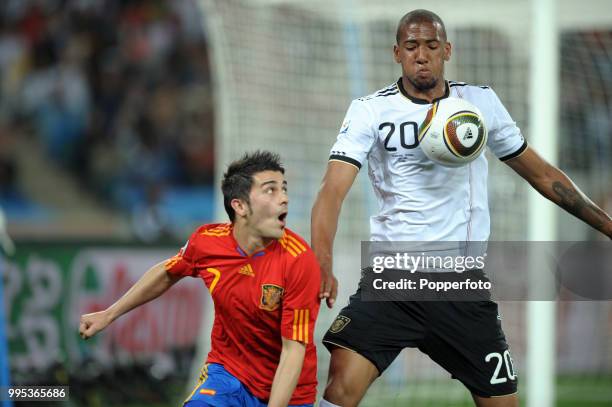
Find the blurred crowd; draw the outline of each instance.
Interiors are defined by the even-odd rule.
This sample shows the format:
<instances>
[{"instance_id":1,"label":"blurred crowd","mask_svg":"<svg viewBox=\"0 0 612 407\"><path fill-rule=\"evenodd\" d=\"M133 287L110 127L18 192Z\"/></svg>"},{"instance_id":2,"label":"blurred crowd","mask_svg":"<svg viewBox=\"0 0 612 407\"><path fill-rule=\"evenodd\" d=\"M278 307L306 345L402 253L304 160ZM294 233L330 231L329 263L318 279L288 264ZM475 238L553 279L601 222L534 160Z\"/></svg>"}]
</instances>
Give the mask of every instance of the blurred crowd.
<instances>
[{"instance_id":1,"label":"blurred crowd","mask_svg":"<svg viewBox=\"0 0 612 407\"><path fill-rule=\"evenodd\" d=\"M48 161L72 174L89 191L114 208L130 212L142 206L154 207L168 191L210 187L213 179L214 159L213 119L209 65L203 19L195 0L3 0L0 11L0 200L23 199L16 181L19 164L10 147L12 136L31 135L43 148Z\"/></svg>"},{"instance_id":2,"label":"blurred crowd","mask_svg":"<svg viewBox=\"0 0 612 407\"><path fill-rule=\"evenodd\" d=\"M563 145L567 146L560 158L562 164L566 167L579 169L591 172L593 176L610 176L610 164L612 157L612 54L612 29L564 33L561 37L561 49L563 66L561 70L561 108L562 130L564 134Z\"/></svg>"}]
</instances>

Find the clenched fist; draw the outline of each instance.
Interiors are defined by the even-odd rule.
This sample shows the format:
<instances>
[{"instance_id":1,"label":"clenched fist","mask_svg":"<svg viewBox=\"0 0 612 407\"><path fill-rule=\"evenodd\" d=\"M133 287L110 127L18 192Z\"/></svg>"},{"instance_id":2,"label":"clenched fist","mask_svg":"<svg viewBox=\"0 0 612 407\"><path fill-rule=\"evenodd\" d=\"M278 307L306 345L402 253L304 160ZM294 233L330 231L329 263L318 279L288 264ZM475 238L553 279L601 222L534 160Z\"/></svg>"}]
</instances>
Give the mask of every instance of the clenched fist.
<instances>
[{"instance_id":1,"label":"clenched fist","mask_svg":"<svg viewBox=\"0 0 612 407\"><path fill-rule=\"evenodd\" d=\"M98 312L82 315L80 321L80 325L79 330L80 336L84 339L88 339L104 329L111 323L111 319L106 311Z\"/></svg>"}]
</instances>

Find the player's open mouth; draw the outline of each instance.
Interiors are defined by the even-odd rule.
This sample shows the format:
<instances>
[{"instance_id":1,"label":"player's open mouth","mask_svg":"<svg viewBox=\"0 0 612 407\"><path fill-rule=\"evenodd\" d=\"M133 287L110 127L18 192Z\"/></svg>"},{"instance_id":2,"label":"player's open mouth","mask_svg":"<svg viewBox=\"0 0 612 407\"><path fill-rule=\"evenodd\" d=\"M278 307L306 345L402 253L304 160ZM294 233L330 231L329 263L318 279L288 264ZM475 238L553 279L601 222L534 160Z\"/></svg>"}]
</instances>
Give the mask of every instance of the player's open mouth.
<instances>
[{"instance_id":1,"label":"player's open mouth","mask_svg":"<svg viewBox=\"0 0 612 407\"><path fill-rule=\"evenodd\" d=\"M278 219L281 223L284 228L286 222L285 221L287 216L287 212L284 212L278 216Z\"/></svg>"}]
</instances>

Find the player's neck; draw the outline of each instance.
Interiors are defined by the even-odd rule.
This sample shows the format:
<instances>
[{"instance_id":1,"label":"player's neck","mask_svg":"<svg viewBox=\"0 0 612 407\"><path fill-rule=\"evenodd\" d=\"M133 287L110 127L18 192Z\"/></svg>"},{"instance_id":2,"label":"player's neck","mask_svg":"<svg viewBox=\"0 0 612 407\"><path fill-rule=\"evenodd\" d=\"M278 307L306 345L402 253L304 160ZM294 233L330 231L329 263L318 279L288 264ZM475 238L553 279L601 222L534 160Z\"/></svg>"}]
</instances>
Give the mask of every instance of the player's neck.
<instances>
[{"instance_id":1,"label":"player's neck","mask_svg":"<svg viewBox=\"0 0 612 407\"><path fill-rule=\"evenodd\" d=\"M401 80L402 85L406 93L413 99L420 99L428 101L430 103L445 96L447 88L446 80L442 79L437 82L436 86L430 89L424 90L420 90L415 87L406 77L402 77Z\"/></svg>"},{"instance_id":2,"label":"player's neck","mask_svg":"<svg viewBox=\"0 0 612 407\"><path fill-rule=\"evenodd\" d=\"M242 250L249 256L253 254L266 248L274 239L269 238L265 238L254 233L248 226L240 224L237 221L233 229L232 233L234 238Z\"/></svg>"}]
</instances>

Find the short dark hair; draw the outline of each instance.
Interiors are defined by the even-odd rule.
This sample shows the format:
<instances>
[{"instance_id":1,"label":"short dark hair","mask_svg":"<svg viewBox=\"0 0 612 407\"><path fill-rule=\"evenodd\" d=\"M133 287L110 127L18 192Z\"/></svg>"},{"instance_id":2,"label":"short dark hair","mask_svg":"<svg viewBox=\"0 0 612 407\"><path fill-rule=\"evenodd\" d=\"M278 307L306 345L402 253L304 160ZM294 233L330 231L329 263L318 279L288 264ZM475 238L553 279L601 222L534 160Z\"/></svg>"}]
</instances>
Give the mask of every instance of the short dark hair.
<instances>
[{"instance_id":1,"label":"short dark hair","mask_svg":"<svg viewBox=\"0 0 612 407\"><path fill-rule=\"evenodd\" d=\"M445 26L441 18L436 14L428 10L422 9L418 9L409 12L402 17L399 22L397 27L396 36L396 41L399 46L400 39L400 33L402 28L407 25L414 23L421 23L425 22L434 23L438 23L441 28L441 33L445 42L447 38Z\"/></svg>"},{"instance_id":2,"label":"short dark hair","mask_svg":"<svg viewBox=\"0 0 612 407\"><path fill-rule=\"evenodd\" d=\"M225 209L232 223L235 221L235 212L231 205L232 199L240 199L248 203L250 191L253 184L253 175L260 172L267 171L275 171L284 174L285 170L280 161L280 155L267 151L261 151L259 150L252 153L246 153L240 159L233 162L229 165L227 171L223 176L221 187L223 195Z\"/></svg>"}]
</instances>

